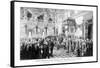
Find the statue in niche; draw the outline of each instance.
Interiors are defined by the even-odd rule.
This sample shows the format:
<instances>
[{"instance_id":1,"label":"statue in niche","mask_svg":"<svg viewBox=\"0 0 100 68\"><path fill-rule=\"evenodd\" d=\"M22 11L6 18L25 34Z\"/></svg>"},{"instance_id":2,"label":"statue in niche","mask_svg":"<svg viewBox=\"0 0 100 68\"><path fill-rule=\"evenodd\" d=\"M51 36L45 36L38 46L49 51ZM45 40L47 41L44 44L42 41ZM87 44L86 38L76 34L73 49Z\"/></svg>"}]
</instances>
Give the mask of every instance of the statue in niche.
<instances>
[{"instance_id":1,"label":"statue in niche","mask_svg":"<svg viewBox=\"0 0 100 68\"><path fill-rule=\"evenodd\" d=\"M48 26L47 28L47 26L43 29L45 29L46 36L47 34Z\"/></svg>"},{"instance_id":2,"label":"statue in niche","mask_svg":"<svg viewBox=\"0 0 100 68\"><path fill-rule=\"evenodd\" d=\"M44 18L44 14L40 15L37 17L38 22L43 22Z\"/></svg>"},{"instance_id":3,"label":"statue in niche","mask_svg":"<svg viewBox=\"0 0 100 68\"><path fill-rule=\"evenodd\" d=\"M49 18L48 21L50 23L52 23L53 19L52 21L52 18Z\"/></svg>"},{"instance_id":4,"label":"statue in niche","mask_svg":"<svg viewBox=\"0 0 100 68\"><path fill-rule=\"evenodd\" d=\"M28 29L28 26L27 25L23 26L25 27L25 32L27 36L31 35L31 37L33 33L33 29Z\"/></svg>"},{"instance_id":5,"label":"statue in niche","mask_svg":"<svg viewBox=\"0 0 100 68\"><path fill-rule=\"evenodd\" d=\"M27 11L27 19L29 20L32 16L31 12Z\"/></svg>"}]
</instances>

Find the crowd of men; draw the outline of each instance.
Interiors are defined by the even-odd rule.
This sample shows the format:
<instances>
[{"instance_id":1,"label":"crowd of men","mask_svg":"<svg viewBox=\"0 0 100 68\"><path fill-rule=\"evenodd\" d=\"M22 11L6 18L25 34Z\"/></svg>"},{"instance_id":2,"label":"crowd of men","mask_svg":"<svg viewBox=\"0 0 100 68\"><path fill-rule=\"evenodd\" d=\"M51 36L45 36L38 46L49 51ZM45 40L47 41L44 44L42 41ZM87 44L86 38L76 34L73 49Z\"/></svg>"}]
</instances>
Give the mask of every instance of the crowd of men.
<instances>
[{"instance_id":1,"label":"crowd of men","mask_svg":"<svg viewBox=\"0 0 100 68\"><path fill-rule=\"evenodd\" d=\"M21 42L20 57L22 60L27 59L41 59L53 57L53 53L54 47L57 48L58 51L59 49L62 48L67 51L65 52L70 54L71 53L72 53L77 57L92 56L93 54L93 41L88 39L84 40L85 39L77 39L67 38L63 38L59 37L61 38L55 37L49 37L45 38L41 39L43 38L29 39L27 39Z\"/></svg>"},{"instance_id":2,"label":"crowd of men","mask_svg":"<svg viewBox=\"0 0 100 68\"><path fill-rule=\"evenodd\" d=\"M49 58L53 56L53 49L54 45L53 40L47 39L42 39L38 38L40 39L34 39L33 43L31 40L29 40L26 42L21 43L21 59L36 59Z\"/></svg>"}]
</instances>

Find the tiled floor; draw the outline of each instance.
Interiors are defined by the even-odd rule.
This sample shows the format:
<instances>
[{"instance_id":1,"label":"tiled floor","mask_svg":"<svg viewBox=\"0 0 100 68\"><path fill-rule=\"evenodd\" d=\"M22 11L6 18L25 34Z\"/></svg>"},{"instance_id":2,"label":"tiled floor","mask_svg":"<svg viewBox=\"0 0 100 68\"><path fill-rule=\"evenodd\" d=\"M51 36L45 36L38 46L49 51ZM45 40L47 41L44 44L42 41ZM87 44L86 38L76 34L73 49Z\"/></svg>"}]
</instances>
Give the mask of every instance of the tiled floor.
<instances>
[{"instance_id":1,"label":"tiled floor","mask_svg":"<svg viewBox=\"0 0 100 68\"><path fill-rule=\"evenodd\" d=\"M77 56L72 53L73 52L67 53L67 50L66 50L62 48L61 47L58 51L56 48L54 48L53 53L53 57L56 58L64 58L69 57L73 57Z\"/></svg>"}]
</instances>

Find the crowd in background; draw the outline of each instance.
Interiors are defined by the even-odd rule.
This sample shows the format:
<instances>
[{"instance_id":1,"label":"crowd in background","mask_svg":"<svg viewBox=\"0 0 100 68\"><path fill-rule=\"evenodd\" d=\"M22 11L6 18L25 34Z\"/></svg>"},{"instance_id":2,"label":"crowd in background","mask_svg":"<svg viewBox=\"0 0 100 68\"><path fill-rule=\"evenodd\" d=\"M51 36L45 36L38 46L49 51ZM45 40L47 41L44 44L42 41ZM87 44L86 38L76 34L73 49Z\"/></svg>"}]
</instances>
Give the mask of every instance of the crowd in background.
<instances>
[{"instance_id":1,"label":"crowd in background","mask_svg":"<svg viewBox=\"0 0 100 68\"><path fill-rule=\"evenodd\" d=\"M77 57L92 56L93 56L93 41L90 39L84 39L86 40L82 39L78 38L79 39L73 38L58 37L56 37L50 36L52 37L41 38L27 39L22 39L20 44L21 44L20 58L23 60L24 59L38 59L49 58L54 56L53 53L54 48L56 48L58 51L61 47L62 48L67 51L65 52L70 54L71 53L72 53Z\"/></svg>"}]
</instances>

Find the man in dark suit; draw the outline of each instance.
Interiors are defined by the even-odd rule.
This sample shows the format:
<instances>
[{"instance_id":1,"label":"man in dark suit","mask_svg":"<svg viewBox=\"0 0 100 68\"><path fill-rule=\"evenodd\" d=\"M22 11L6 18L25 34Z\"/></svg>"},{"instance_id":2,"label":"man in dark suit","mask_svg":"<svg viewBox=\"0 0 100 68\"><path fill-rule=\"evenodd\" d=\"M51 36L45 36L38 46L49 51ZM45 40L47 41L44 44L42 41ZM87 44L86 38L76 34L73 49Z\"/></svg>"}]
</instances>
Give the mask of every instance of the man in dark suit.
<instances>
[{"instance_id":1,"label":"man in dark suit","mask_svg":"<svg viewBox=\"0 0 100 68\"><path fill-rule=\"evenodd\" d=\"M52 58L53 56L53 52L54 44L52 38L51 41L50 39L48 43L49 47L49 54Z\"/></svg>"}]
</instances>

